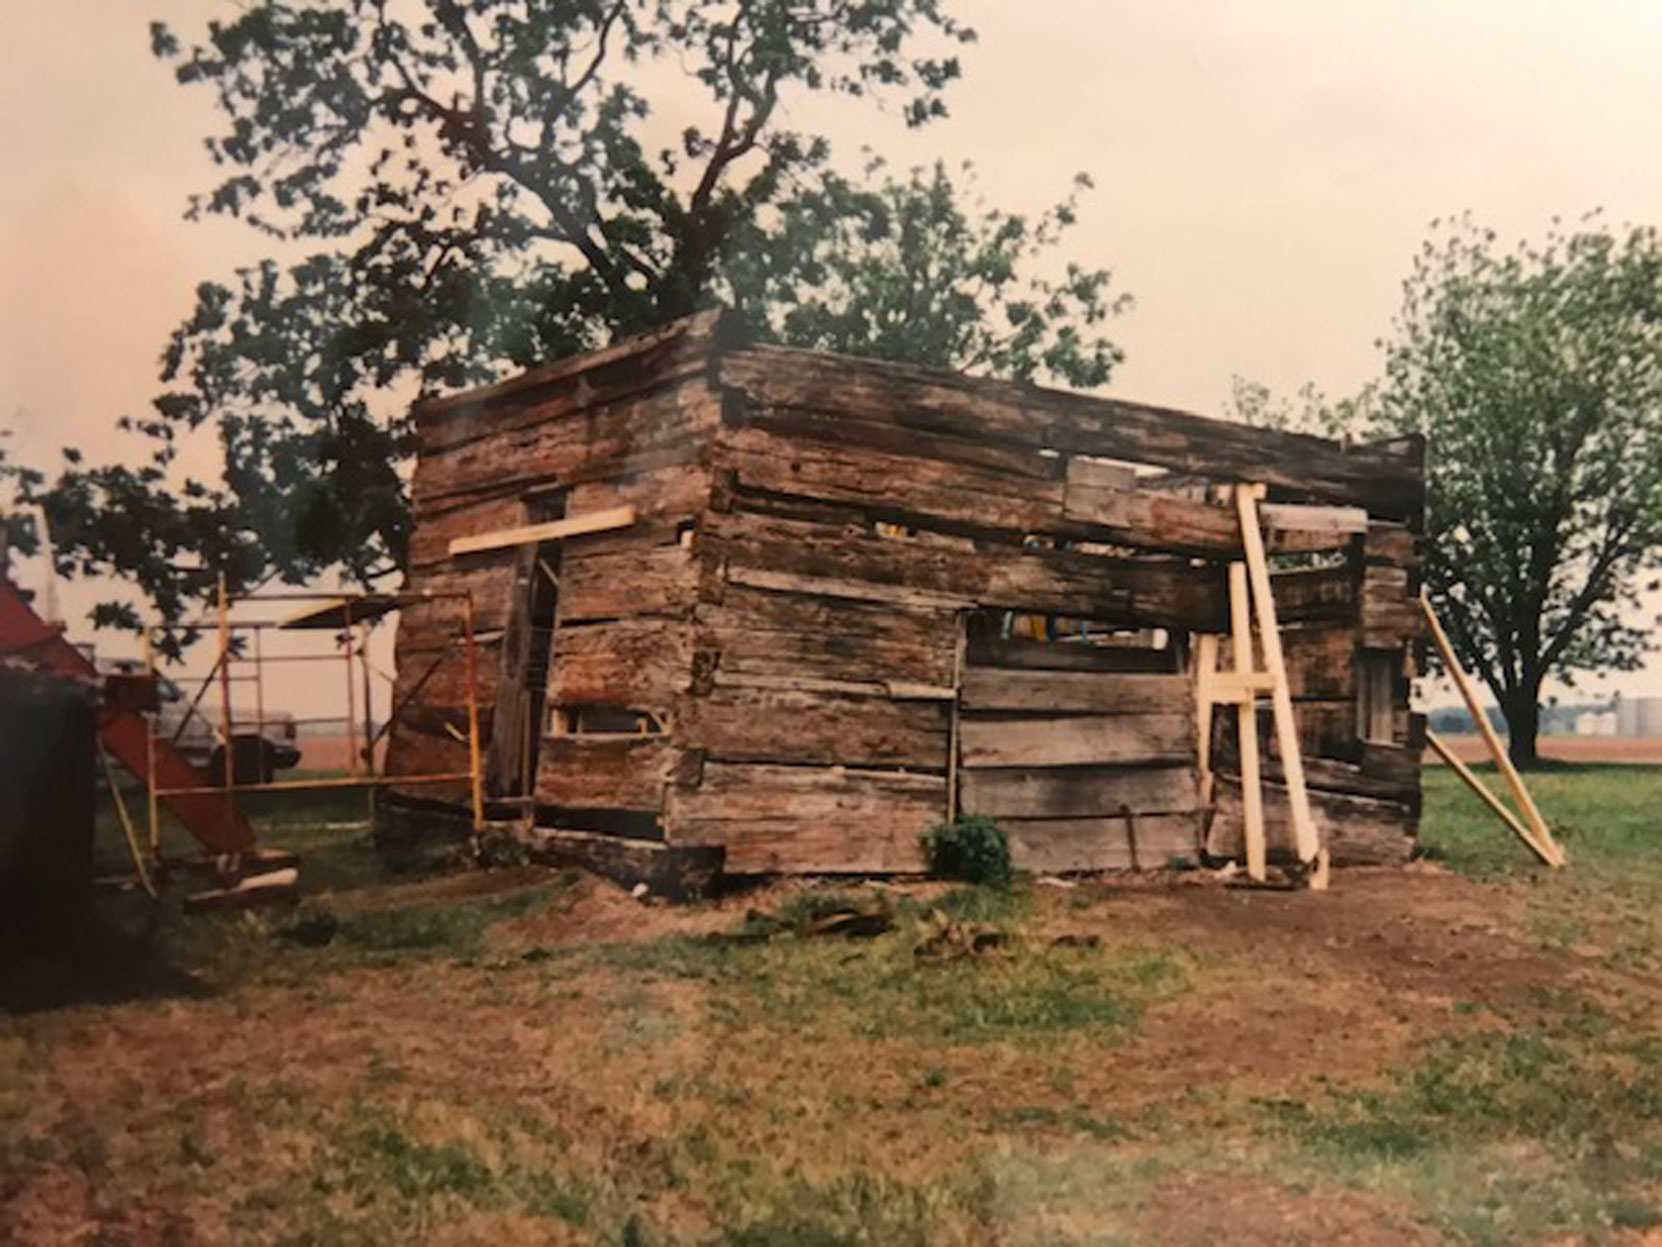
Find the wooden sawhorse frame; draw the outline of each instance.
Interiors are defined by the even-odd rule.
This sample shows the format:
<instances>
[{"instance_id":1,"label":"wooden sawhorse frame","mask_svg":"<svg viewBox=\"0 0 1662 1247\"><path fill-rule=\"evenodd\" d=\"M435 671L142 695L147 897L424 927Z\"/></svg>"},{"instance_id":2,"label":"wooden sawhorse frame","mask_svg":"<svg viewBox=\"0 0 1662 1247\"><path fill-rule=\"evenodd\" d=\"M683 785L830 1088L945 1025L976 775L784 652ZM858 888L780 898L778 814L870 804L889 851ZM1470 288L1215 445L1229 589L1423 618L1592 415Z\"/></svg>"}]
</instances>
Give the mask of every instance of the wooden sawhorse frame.
<instances>
[{"instance_id":1,"label":"wooden sawhorse frame","mask_svg":"<svg viewBox=\"0 0 1662 1247\"><path fill-rule=\"evenodd\" d=\"M1197 640L1195 655L1197 716L1199 727L1198 755L1203 804L1211 805L1214 785L1211 769L1211 710L1217 704L1234 704L1237 712L1246 874L1254 881L1266 880L1267 855L1257 711L1260 696L1268 692L1286 788L1295 850L1313 890L1326 890L1329 880L1329 852L1318 833L1310 805L1258 508L1266 488L1260 484L1241 484L1231 489L1240 521L1244 559L1229 566L1230 624L1233 671L1218 671L1219 636L1204 633ZM1263 657L1263 670L1258 668L1253 639L1254 616Z\"/></svg>"}]
</instances>

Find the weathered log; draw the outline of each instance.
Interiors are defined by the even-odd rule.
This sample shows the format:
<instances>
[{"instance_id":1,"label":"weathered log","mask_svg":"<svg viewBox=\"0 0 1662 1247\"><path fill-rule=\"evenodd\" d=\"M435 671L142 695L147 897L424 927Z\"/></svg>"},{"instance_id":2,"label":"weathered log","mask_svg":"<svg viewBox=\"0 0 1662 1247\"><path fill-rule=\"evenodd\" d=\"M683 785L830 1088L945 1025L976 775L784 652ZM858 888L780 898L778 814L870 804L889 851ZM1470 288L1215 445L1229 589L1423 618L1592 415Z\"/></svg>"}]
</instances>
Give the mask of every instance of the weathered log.
<instances>
[{"instance_id":1,"label":"weathered log","mask_svg":"<svg viewBox=\"0 0 1662 1247\"><path fill-rule=\"evenodd\" d=\"M1038 719L965 718L960 727L961 762L964 767L1052 767L1113 764L1119 765L1187 761L1194 753L1194 722L1192 714L1171 713L1101 716L1079 716Z\"/></svg>"},{"instance_id":2,"label":"weathered log","mask_svg":"<svg viewBox=\"0 0 1662 1247\"><path fill-rule=\"evenodd\" d=\"M1077 818L1118 814L1122 807L1145 814L1191 812L1200 809L1196 773L1191 765L1139 767L1079 767L1044 769L966 770L961 773L962 807L966 813L987 815L1001 820L1011 818Z\"/></svg>"},{"instance_id":3,"label":"weathered log","mask_svg":"<svg viewBox=\"0 0 1662 1247\"><path fill-rule=\"evenodd\" d=\"M649 616L689 617L698 597L700 567L690 547L678 544L644 546L632 551L585 552L574 548L563 558L558 613L559 627L597 620Z\"/></svg>"},{"instance_id":4,"label":"weathered log","mask_svg":"<svg viewBox=\"0 0 1662 1247\"><path fill-rule=\"evenodd\" d=\"M1394 865L1406 862L1412 851L1416 820L1414 812L1404 805L1312 789L1309 796L1319 831L1330 848L1333 865ZM1215 789L1217 808L1209 833L1208 850L1218 857L1238 857L1241 840L1240 792L1237 780L1219 775ZM1264 787L1266 838L1272 850L1290 854L1294 848L1284 788L1266 783Z\"/></svg>"},{"instance_id":5,"label":"weathered log","mask_svg":"<svg viewBox=\"0 0 1662 1247\"><path fill-rule=\"evenodd\" d=\"M664 736L644 734L634 736L545 735L540 745L535 796L540 805L588 809L608 809L656 812L663 808L664 790L679 759L679 751Z\"/></svg>"},{"instance_id":6,"label":"weathered log","mask_svg":"<svg viewBox=\"0 0 1662 1247\"><path fill-rule=\"evenodd\" d=\"M702 603L697 609L698 647L724 675L793 676L872 684L899 682L935 685L950 684L956 632L955 614L943 609L901 609L888 605L760 590L729 584L720 603Z\"/></svg>"},{"instance_id":7,"label":"weathered log","mask_svg":"<svg viewBox=\"0 0 1662 1247\"><path fill-rule=\"evenodd\" d=\"M772 689L717 688L707 695L681 699L674 729L678 743L704 751L712 761L864 766L891 766L943 772L947 769L948 738L946 710L938 703Z\"/></svg>"},{"instance_id":8,"label":"weathered log","mask_svg":"<svg viewBox=\"0 0 1662 1247\"><path fill-rule=\"evenodd\" d=\"M604 705L668 713L677 696L690 688L693 660L693 627L689 622L652 618L635 618L560 627L556 632L548 686L548 703L555 706Z\"/></svg>"},{"instance_id":9,"label":"weathered log","mask_svg":"<svg viewBox=\"0 0 1662 1247\"><path fill-rule=\"evenodd\" d=\"M996 628L987 625L997 622L984 616L979 620L972 617L966 657L970 665L1007 669L1165 674L1175 672L1178 658L1173 650L1139 646L1094 643L1081 639L1049 641L1000 636Z\"/></svg>"},{"instance_id":10,"label":"weathered log","mask_svg":"<svg viewBox=\"0 0 1662 1247\"><path fill-rule=\"evenodd\" d=\"M1165 815L1038 820L1006 819L999 823L1008 836L1014 865L1021 870L1057 874L1105 871L1166 869L1176 862L1191 863L1198 857L1199 813Z\"/></svg>"},{"instance_id":11,"label":"weathered log","mask_svg":"<svg viewBox=\"0 0 1662 1247\"><path fill-rule=\"evenodd\" d=\"M708 764L701 788L671 790L668 826L671 843L721 844L726 850L726 869L732 873L810 872L841 873L916 872L924 866L918 839L925 828L941 820L945 807L945 777L840 768L721 765Z\"/></svg>"},{"instance_id":12,"label":"weathered log","mask_svg":"<svg viewBox=\"0 0 1662 1247\"><path fill-rule=\"evenodd\" d=\"M710 516L704 533L711 555L726 562L729 580L786 591L940 609L986 606L1053 613L1132 624L1217 632L1224 623L1221 569L1178 562L1120 559L1073 552L988 544L969 550L757 515L739 513Z\"/></svg>"},{"instance_id":13,"label":"weathered log","mask_svg":"<svg viewBox=\"0 0 1662 1247\"><path fill-rule=\"evenodd\" d=\"M509 487L528 488L611 478L698 461L720 421L720 400L705 382L699 379L589 409L565 418L500 427L453 447L420 456L412 481L412 497L428 508L473 493L500 494Z\"/></svg>"},{"instance_id":14,"label":"weathered log","mask_svg":"<svg viewBox=\"0 0 1662 1247\"><path fill-rule=\"evenodd\" d=\"M1423 511L1423 480L1400 447L1361 447L1348 450L1326 439L1234 424L1152 406L929 371L882 362L835 357L782 348L763 347L726 353L719 362L720 382L765 407L842 411L861 419L885 419L920 430L1146 464L1228 480L1257 481L1276 486L1290 500L1306 499L1361 506L1382 518L1406 520Z\"/></svg>"},{"instance_id":15,"label":"weathered log","mask_svg":"<svg viewBox=\"0 0 1662 1247\"><path fill-rule=\"evenodd\" d=\"M965 710L1083 712L1111 714L1161 712L1192 713L1193 695L1192 680L1182 675L1117 674L1065 671L1020 671L971 666L963 672L961 699Z\"/></svg>"},{"instance_id":16,"label":"weathered log","mask_svg":"<svg viewBox=\"0 0 1662 1247\"><path fill-rule=\"evenodd\" d=\"M719 847L681 846L591 831L558 827L535 826L525 834L534 859L552 865L581 867L631 889L643 884L650 893L678 900L698 899L708 894L722 874L724 853Z\"/></svg>"},{"instance_id":17,"label":"weathered log","mask_svg":"<svg viewBox=\"0 0 1662 1247\"><path fill-rule=\"evenodd\" d=\"M497 383L418 403L412 412L421 455L432 456L496 433L560 421L593 407L613 404L707 374L714 350L743 338L744 330L732 315L712 311L678 321L655 331L627 338L609 347L540 366Z\"/></svg>"}]
</instances>

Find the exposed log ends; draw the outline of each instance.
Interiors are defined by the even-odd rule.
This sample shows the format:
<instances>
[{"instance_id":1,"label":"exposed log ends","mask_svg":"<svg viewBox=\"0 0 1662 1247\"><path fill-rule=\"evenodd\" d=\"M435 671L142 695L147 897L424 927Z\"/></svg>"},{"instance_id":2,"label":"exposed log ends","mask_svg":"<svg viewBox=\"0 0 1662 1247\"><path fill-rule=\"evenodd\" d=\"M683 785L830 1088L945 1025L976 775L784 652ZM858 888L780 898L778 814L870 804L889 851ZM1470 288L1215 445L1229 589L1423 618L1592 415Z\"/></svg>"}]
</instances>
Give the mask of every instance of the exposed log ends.
<instances>
[{"instance_id":1,"label":"exposed log ends","mask_svg":"<svg viewBox=\"0 0 1662 1247\"><path fill-rule=\"evenodd\" d=\"M580 622L641 616L664 616L689 617L698 597L699 565L691 548L677 544L649 546L635 550L588 552L574 546L563 558L557 616L560 628Z\"/></svg>"},{"instance_id":2,"label":"exposed log ends","mask_svg":"<svg viewBox=\"0 0 1662 1247\"><path fill-rule=\"evenodd\" d=\"M961 695L965 710L1079 712L1117 714L1159 712L1191 712L1192 682L1187 676L1139 674L1110 675L1093 672L1011 670L971 666L964 671Z\"/></svg>"},{"instance_id":3,"label":"exposed log ends","mask_svg":"<svg viewBox=\"0 0 1662 1247\"><path fill-rule=\"evenodd\" d=\"M677 697L690 688L693 660L693 628L690 623L651 618L636 618L561 627L557 632L549 671L548 704L555 706L602 705L668 713Z\"/></svg>"},{"instance_id":4,"label":"exposed log ends","mask_svg":"<svg viewBox=\"0 0 1662 1247\"><path fill-rule=\"evenodd\" d=\"M1423 478L1398 448L1343 448L1326 439L1245 426L1150 406L881 363L766 347L726 353L719 362L720 382L764 406L838 409L860 419L885 419L916 429L1151 465L1223 479L1266 482L1300 498L1360 506L1384 518L1407 520L1423 511Z\"/></svg>"},{"instance_id":5,"label":"exposed log ends","mask_svg":"<svg viewBox=\"0 0 1662 1247\"><path fill-rule=\"evenodd\" d=\"M1189 761L1193 757L1193 713L1166 713L1036 719L966 719L960 727L963 767L1047 767Z\"/></svg>"},{"instance_id":6,"label":"exposed log ends","mask_svg":"<svg viewBox=\"0 0 1662 1247\"><path fill-rule=\"evenodd\" d=\"M1123 807L1145 814L1194 812L1201 809L1196 775L1192 765L1142 767L1094 767L1000 770L966 770L961 773L962 805L966 813L987 815L1002 820L1013 818L1044 819L1117 815Z\"/></svg>"},{"instance_id":7,"label":"exposed log ends","mask_svg":"<svg viewBox=\"0 0 1662 1247\"><path fill-rule=\"evenodd\" d=\"M1413 568L1421 563L1418 536L1405 525L1373 520L1369 525L1363 544L1364 557L1368 563Z\"/></svg>"},{"instance_id":8,"label":"exposed log ends","mask_svg":"<svg viewBox=\"0 0 1662 1247\"><path fill-rule=\"evenodd\" d=\"M449 558L449 542L460 537L518 526L530 522L524 499L516 493L508 496L492 496L415 511L409 550L410 566L425 567L442 564Z\"/></svg>"},{"instance_id":9,"label":"exposed log ends","mask_svg":"<svg viewBox=\"0 0 1662 1247\"><path fill-rule=\"evenodd\" d=\"M674 730L678 743L703 751L712 762L742 762L894 767L943 772L947 769L948 727L947 708L940 703L773 689L717 688L706 696L681 699Z\"/></svg>"},{"instance_id":10,"label":"exposed log ends","mask_svg":"<svg viewBox=\"0 0 1662 1247\"><path fill-rule=\"evenodd\" d=\"M730 313L710 312L683 319L657 330L620 341L610 347L543 365L502 381L449 396L419 401L412 411L421 454L437 453L491 432L558 420L599 404L609 403L708 372L713 351L722 344L736 341L742 333Z\"/></svg>"},{"instance_id":11,"label":"exposed log ends","mask_svg":"<svg viewBox=\"0 0 1662 1247\"><path fill-rule=\"evenodd\" d=\"M1069 461L1063 515L1066 520L1095 527L1114 539L1135 546L1225 555L1239 552L1241 545L1238 524L1230 510L1214 504L1136 488L1134 476L1125 470L1074 458Z\"/></svg>"},{"instance_id":12,"label":"exposed log ends","mask_svg":"<svg viewBox=\"0 0 1662 1247\"><path fill-rule=\"evenodd\" d=\"M667 833L672 843L722 845L726 850L726 869L733 873L807 872L852 873L916 872L924 866L918 838L927 827L939 821L945 806L945 777L852 769L710 764L705 769L703 785L694 789L671 789Z\"/></svg>"},{"instance_id":13,"label":"exposed log ends","mask_svg":"<svg viewBox=\"0 0 1662 1247\"><path fill-rule=\"evenodd\" d=\"M1401 567L1369 565L1363 570L1361 620L1363 644L1371 648L1394 649L1420 639L1426 635L1425 622L1416 592L1412 589L1409 572Z\"/></svg>"},{"instance_id":14,"label":"exposed log ends","mask_svg":"<svg viewBox=\"0 0 1662 1247\"><path fill-rule=\"evenodd\" d=\"M1358 584L1355 571L1347 566L1330 568L1304 569L1275 572L1270 579L1277 618L1283 626L1303 622L1346 622L1355 620L1358 607Z\"/></svg>"},{"instance_id":15,"label":"exposed log ends","mask_svg":"<svg viewBox=\"0 0 1662 1247\"><path fill-rule=\"evenodd\" d=\"M1412 853L1417 817L1406 805L1314 790L1309 794L1314 816L1335 865L1397 865L1405 863ZM1216 787L1217 810L1208 837L1208 851L1218 857L1237 857L1241 850L1241 814L1239 781L1220 775ZM1292 855L1293 843L1285 789L1278 785L1264 784L1266 837L1272 851Z\"/></svg>"},{"instance_id":16,"label":"exposed log ends","mask_svg":"<svg viewBox=\"0 0 1662 1247\"><path fill-rule=\"evenodd\" d=\"M477 492L498 496L507 491L612 478L699 461L720 420L720 400L705 382L698 381L592 408L572 416L498 429L448 449L421 455L412 480L412 497L418 507L430 507Z\"/></svg>"},{"instance_id":17,"label":"exposed log ends","mask_svg":"<svg viewBox=\"0 0 1662 1247\"><path fill-rule=\"evenodd\" d=\"M951 683L956 615L949 609L901 609L891 605L766 591L729 583L720 603L702 603L696 613L700 649L712 654L721 677L742 676L805 678L887 686L894 683L939 686Z\"/></svg>"},{"instance_id":18,"label":"exposed log ends","mask_svg":"<svg viewBox=\"0 0 1662 1247\"><path fill-rule=\"evenodd\" d=\"M1199 852L1200 816L1196 813L1181 814L1121 817L1045 820L1006 819L1000 822L1009 839L1013 863L1017 869L1054 874L1135 869L1163 870L1177 860L1192 862Z\"/></svg>"},{"instance_id":19,"label":"exposed log ends","mask_svg":"<svg viewBox=\"0 0 1662 1247\"><path fill-rule=\"evenodd\" d=\"M679 760L678 751L666 738L649 735L634 737L594 737L567 735L544 737L540 745L535 793L538 804L568 808L626 810L657 813L663 809L664 791Z\"/></svg>"},{"instance_id":20,"label":"exposed log ends","mask_svg":"<svg viewBox=\"0 0 1662 1247\"><path fill-rule=\"evenodd\" d=\"M1357 696L1357 632L1354 624L1306 624L1283 628L1287 680L1293 700L1351 700Z\"/></svg>"}]
</instances>

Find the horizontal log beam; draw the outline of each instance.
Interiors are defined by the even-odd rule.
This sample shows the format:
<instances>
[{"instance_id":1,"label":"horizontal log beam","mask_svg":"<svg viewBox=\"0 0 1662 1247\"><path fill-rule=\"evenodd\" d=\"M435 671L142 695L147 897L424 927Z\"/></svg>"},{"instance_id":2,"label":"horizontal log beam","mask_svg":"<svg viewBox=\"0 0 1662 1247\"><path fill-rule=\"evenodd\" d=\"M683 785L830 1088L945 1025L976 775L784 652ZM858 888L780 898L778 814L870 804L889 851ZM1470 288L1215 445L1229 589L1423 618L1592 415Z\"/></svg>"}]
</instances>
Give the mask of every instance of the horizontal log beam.
<instances>
[{"instance_id":1,"label":"horizontal log beam","mask_svg":"<svg viewBox=\"0 0 1662 1247\"><path fill-rule=\"evenodd\" d=\"M1195 752L1193 714L1075 716L1044 719L965 719L960 726L961 763L965 768L1054 767L1108 764L1128 764L1188 761Z\"/></svg>"},{"instance_id":2,"label":"horizontal log beam","mask_svg":"<svg viewBox=\"0 0 1662 1247\"><path fill-rule=\"evenodd\" d=\"M895 365L772 347L727 352L719 361L719 382L763 406L845 413L860 419L882 419L920 430L1156 466L1218 479L1265 482L1296 499L1360 506L1378 517L1418 522L1425 502L1417 446L1397 444L1348 448L1322 438L1230 423L1158 407Z\"/></svg>"}]
</instances>

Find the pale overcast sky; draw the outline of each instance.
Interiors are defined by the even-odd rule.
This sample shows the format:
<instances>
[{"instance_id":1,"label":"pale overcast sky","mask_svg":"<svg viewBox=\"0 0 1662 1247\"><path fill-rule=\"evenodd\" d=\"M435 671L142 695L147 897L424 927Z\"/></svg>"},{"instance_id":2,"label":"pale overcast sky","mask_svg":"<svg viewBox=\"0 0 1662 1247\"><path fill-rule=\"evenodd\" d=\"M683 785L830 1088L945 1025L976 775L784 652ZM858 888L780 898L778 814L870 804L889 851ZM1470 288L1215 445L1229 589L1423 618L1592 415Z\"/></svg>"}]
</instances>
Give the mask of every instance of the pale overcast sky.
<instances>
[{"instance_id":1,"label":"pale overcast sky","mask_svg":"<svg viewBox=\"0 0 1662 1247\"><path fill-rule=\"evenodd\" d=\"M1507 236L1542 233L1551 219L1601 207L1614 222L1662 220L1662 4L1652 0L1239 0L960 0L951 7L979 31L944 122L907 136L892 119L838 109L832 137L850 162L867 143L901 166L935 159L975 160L987 201L1035 211L1061 196L1078 170L1096 178L1071 246L1079 263L1110 266L1137 306L1116 327L1129 358L1110 389L1119 394L1218 414L1238 373L1290 392L1307 381L1341 394L1371 377L1412 255L1433 218L1467 210ZM0 137L9 165L0 185L0 421L35 459L70 441L96 454L120 454L113 419L145 409L166 335L189 309L192 285L261 255L262 241L234 223L189 224L180 219L186 196L212 177L200 140L215 124L207 94L180 88L148 51L147 21L160 17L187 34L228 5L204 0L60 0L8 6L8 36L0 56ZM1654 666L1630 690L1662 693L1662 669Z\"/></svg>"}]
</instances>

